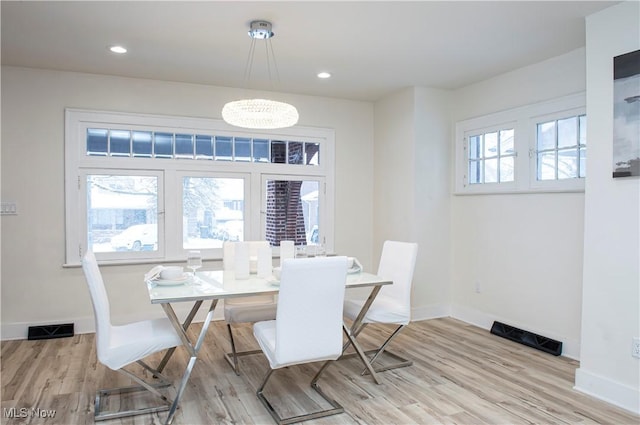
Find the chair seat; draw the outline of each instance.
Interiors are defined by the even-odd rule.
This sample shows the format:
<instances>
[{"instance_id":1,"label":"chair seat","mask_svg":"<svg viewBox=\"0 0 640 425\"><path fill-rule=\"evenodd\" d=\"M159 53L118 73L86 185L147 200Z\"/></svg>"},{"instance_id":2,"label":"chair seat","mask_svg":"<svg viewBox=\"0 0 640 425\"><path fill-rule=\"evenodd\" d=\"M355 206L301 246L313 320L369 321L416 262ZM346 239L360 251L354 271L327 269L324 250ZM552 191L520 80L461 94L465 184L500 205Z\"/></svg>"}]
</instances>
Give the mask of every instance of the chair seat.
<instances>
[{"instance_id":1,"label":"chair seat","mask_svg":"<svg viewBox=\"0 0 640 425\"><path fill-rule=\"evenodd\" d=\"M180 338L167 318L147 320L119 326L112 326L109 341L106 358L99 360L105 365L114 370L118 370L126 365L137 361L156 352L181 345L182 343Z\"/></svg>"},{"instance_id":2,"label":"chair seat","mask_svg":"<svg viewBox=\"0 0 640 425\"><path fill-rule=\"evenodd\" d=\"M228 323L250 323L267 320L273 320L276 318L277 304L272 297L267 299L267 301L258 301L254 303L251 302L235 304L237 303L229 304L225 301L224 312L225 321Z\"/></svg>"},{"instance_id":3,"label":"chair seat","mask_svg":"<svg viewBox=\"0 0 640 425\"><path fill-rule=\"evenodd\" d=\"M254 335L257 341L268 360L272 369L277 368L273 366L276 364L275 357L276 324L275 320L271 320L267 321L262 321L254 324L253 329Z\"/></svg>"},{"instance_id":4,"label":"chair seat","mask_svg":"<svg viewBox=\"0 0 640 425\"><path fill-rule=\"evenodd\" d=\"M276 320L258 322L254 324L254 335L270 364L271 369L276 369L288 366L311 362L331 360L336 360L341 354L341 352L334 352L326 354L320 354L311 351L305 352L305 347L297 346L296 361L286 362L279 362L276 356Z\"/></svg>"},{"instance_id":5,"label":"chair seat","mask_svg":"<svg viewBox=\"0 0 640 425\"><path fill-rule=\"evenodd\" d=\"M379 294L370 307L362 323L375 323L399 324L407 325L410 321L410 312L405 309L396 300ZM344 315L353 321L356 318L366 300L352 299L346 299L344 303Z\"/></svg>"}]
</instances>

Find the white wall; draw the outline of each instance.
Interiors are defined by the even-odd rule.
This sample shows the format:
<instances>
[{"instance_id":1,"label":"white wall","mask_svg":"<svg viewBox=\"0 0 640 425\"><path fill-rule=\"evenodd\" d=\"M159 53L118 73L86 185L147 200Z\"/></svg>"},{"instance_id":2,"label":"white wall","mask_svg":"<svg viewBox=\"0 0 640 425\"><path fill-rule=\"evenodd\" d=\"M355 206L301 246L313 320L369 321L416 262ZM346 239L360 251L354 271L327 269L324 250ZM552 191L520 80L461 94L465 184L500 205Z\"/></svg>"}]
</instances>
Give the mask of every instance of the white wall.
<instances>
[{"instance_id":1,"label":"white wall","mask_svg":"<svg viewBox=\"0 0 640 425\"><path fill-rule=\"evenodd\" d=\"M375 104L375 162L374 227L374 259L380 254L382 244L386 239L417 242L419 246L415 272L412 299L413 319L448 316L450 301L450 203L448 182L449 176L450 128L449 93L441 90L414 87L405 89L386 97Z\"/></svg>"},{"instance_id":2,"label":"white wall","mask_svg":"<svg viewBox=\"0 0 640 425\"><path fill-rule=\"evenodd\" d=\"M613 57L640 49L640 2L627 2L587 17L587 104L590 142L588 157L589 177L586 183L585 218L581 364L576 374L576 389L580 390L640 414L640 359L630 357L632 338L640 336L640 184L638 177L612 179L613 91Z\"/></svg>"},{"instance_id":3,"label":"white wall","mask_svg":"<svg viewBox=\"0 0 640 425\"><path fill-rule=\"evenodd\" d=\"M563 341L563 354L575 358L579 357L582 284L582 260L584 195L580 193L556 193L552 194L516 194L452 196L452 316L488 329L495 320ZM455 91L452 112L454 122L555 98L585 90L585 49L579 49L570 53L511 72ZM476 293L476 281L480 286L480 293Z\"/></svg>"},{"instance_id":4,"label":"white wall","mask_svg":"<svg viewBox=\"0 0 640 425\"><path fill-rule=\"evenodd\" d=\"M414 92L412 87L393 94L375 103L374 114L375 135L374 156L374 185L375 189L374 200L374 248L379 255L384 239L415 241L413 213L415 200L412 193L415 185L415 167L413 160L415 146L414 109Z\"/></svg>"},{"instance_id":5,"label":"white wall","mask_svg":"<svg viewBox=\"0 0 640 425\"><path fill-rule=\"evenodd\" d=\"M2 144L1 148L2 200L17 201L19 215L2 217L1 321L3 338L26 337L27 325L76 322L76 331L81 332L93 329L92 312L84 278L80 268L63 268L64 254L64 108L68 107L214 118L219 118L222 105L240 94L239 90L208 86L10 67L2 67ZM336 224L335 247L336 251L356 256L369 268L373 263L371 254L373 215L370 207L373 201L373 107L372 103L303 96L276 94L276 98L294 103L300 112L300 125L335 129L336 145ZM150 305L141 277L148 266L102 267L111 298L114 320L119 321L138 317L151 311L161 317L163 311Z\"/></svg>"},{"instance_id":6,"label":"white wall","mask_svg":"<svg viewBox=\"0 0 640 425\"><path fill-rule=\"evenodd\" d=\"M450 174L449 158L451 153L451 92L422 87L415 89L415 124L416 134L414 154L415 178L413 191L415 198L414 212L415 230L419 244L419 252L414 281L414 318L446 317L450 315L451 297L451 206L450 191L447 184Z\"/></svg>"}]
</instances>

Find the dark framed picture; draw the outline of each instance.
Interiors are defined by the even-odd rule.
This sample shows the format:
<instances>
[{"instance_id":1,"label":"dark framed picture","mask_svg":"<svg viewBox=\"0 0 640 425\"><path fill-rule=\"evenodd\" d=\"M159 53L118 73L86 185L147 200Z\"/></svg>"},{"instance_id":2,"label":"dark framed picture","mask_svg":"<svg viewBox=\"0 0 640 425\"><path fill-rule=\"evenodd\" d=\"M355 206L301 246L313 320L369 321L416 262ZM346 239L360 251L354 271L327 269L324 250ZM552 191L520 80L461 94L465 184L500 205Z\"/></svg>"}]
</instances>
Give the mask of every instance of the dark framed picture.
<instances>
[{"instance_id":1,"label":"dark framed picture","mask_svg":"<svg viewBox=\"0 0 640 425\"><path fill-rule=\"evenodd\" d=\"M614 108L613 139L613 178L622 177L640 176L640 49L626 54L614 57L613 61L614 79Z\"/></svg>"}]
</instances>

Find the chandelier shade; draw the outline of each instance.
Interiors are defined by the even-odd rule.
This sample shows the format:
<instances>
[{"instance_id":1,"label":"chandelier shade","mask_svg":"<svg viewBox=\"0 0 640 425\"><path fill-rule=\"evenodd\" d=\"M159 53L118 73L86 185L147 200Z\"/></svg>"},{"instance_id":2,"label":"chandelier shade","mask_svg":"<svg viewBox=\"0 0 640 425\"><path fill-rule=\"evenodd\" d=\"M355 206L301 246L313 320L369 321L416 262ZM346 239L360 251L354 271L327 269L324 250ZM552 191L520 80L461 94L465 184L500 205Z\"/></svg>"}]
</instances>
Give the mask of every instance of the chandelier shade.
<instances>
[{"instance_id":1,"label":"chandelier shade","mask_svg":"<svg viewBox=\"0 0 640 425\"><path fill-rule=\"evenodd\" d=\"M222 117L228 124L239 127L251 129L276 129L290 127L296 124L299 118L297 109L289 104L272 100L255 98L257 99L242 99L226 103L222 110ZM256 40L264 40L266 49L267 68L270 80L272 79L272 66L277 78L278 70L270 39L274 36L271 23L266 21L252 21L248 33L252 41L247 61L245 67L245 81L249 81L252 68Z\"/></svg>"},{"instance_id":2,"label":"chandelier shade","mask_svg":"<svg viewBox=\"0 0 640 425\"><path fill-rule=\"evenodd\" d=\"M299 115L297 109L293 106L286 103L264 99L243 99L226 103L222 110L222 118L228 123L235 126L252 129L276 129L290 127L294 125L298 122Z\"/></svg>"}]
</instances>

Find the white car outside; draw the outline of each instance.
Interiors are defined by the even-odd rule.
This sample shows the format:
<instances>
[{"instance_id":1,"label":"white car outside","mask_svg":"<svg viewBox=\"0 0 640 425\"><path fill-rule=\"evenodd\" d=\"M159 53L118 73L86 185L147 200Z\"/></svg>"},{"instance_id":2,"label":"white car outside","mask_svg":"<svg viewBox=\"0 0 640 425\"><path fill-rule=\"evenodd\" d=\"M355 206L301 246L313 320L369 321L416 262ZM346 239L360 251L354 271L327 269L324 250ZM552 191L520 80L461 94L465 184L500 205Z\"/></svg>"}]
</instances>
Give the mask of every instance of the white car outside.
<instances>
[{"instance_id":1,"label":"white car outside","mask_svg":"<svg viewBox=\"0 0 640 425\"><path fill-rule=\"evenodd\" d=\"M126 250L131 251L150 250L154 249L157 244L157 224L141 224L131 226L120 233L111 238L111 248L118 251Z\"/></svg>"}]
</instances>

